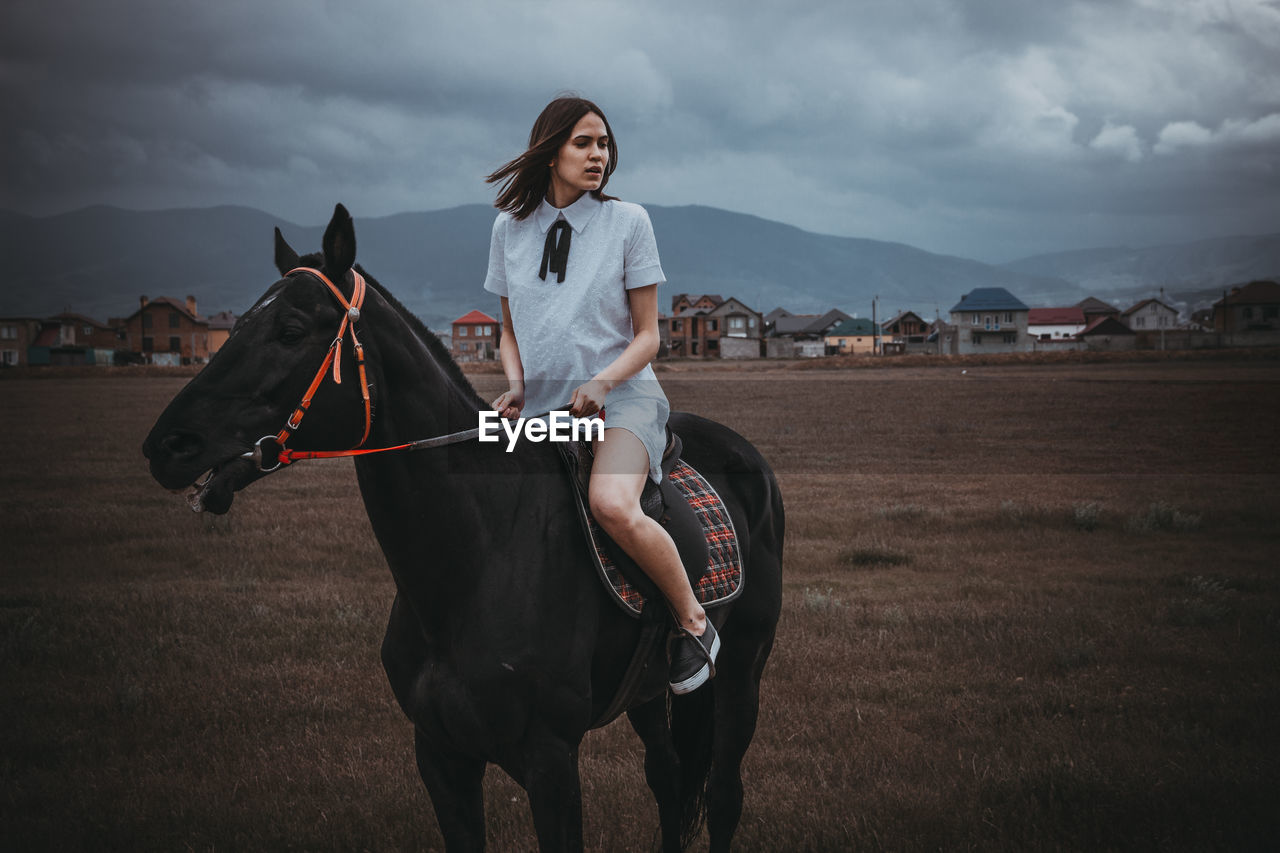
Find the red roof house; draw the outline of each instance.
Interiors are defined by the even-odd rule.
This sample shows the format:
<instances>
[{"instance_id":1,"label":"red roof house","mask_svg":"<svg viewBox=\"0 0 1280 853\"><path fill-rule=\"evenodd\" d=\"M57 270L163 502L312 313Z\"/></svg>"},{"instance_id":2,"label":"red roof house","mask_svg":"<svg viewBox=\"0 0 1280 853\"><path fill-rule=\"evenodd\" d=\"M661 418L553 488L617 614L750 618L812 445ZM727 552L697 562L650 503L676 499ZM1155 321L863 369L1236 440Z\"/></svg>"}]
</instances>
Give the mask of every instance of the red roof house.
<instances>
[{"instance_id":1,"label":"red roof house","mask_svg":"<svg viewBox=\"0 0 1280 853\"><path fill-rule=\"evenodd\" d=\"M500 324L498 320L478 310L473 310L452 322L451 353L455 360L462 362L470 361L493 360L496 354L500 337Z\"/></svg>"}]
</instances>

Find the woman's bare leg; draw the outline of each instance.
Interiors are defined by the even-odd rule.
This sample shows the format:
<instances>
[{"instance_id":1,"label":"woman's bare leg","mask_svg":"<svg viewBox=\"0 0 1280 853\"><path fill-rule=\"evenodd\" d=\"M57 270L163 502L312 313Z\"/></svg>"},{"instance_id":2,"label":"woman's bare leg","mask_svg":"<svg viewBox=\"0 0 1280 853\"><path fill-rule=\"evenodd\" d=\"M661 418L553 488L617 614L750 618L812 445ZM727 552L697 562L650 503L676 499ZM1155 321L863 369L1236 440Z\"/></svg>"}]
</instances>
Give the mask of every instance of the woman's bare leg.
<instances>
[{"instance_id":1,"label":"woman's bare leg","mask_svg":"<svg viewBox=\"0 0 1280 853\"><path fill-rule=\"evenodd\" d=\"M604 439L594 444L595 455L589 490L591 514L610 537L633 559L664 595L680 624L696 636L702 636L706 625L705 612L695 597L674 542L662 526L642 513L639 501L649 470L649 456L642 442L630 431L620 428L604 430Z\"/></svg>"}]
</instances>

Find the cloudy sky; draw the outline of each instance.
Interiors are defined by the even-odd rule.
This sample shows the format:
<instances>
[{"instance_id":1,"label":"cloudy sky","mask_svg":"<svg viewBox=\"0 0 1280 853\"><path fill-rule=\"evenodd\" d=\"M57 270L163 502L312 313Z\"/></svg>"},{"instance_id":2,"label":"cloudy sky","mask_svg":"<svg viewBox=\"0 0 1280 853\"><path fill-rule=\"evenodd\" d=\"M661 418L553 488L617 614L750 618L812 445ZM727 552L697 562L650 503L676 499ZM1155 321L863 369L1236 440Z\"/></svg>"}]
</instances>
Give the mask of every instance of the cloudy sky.
<instances>
[{"instance_id":1,"label":"cloudy sky","mask_svg":"<svg viewBox=\"0 0 1280 853\"><path fill-rule=\"evenodd\" d=\"M1 207L41 216L99 203L141 209L239 204L257 207L299 224L320 224L340 199L360 218L492 200L484 175L520 151L538 110L555 94L570 89L598 102L607 113L622 150L610 191L630 200L659 205L703 204L760 215L818 232L881 239L997 263L1038 252L1106 245L1144 245L1280 229L1280 0L886 0L823 2L647 0L575 2L221 0L6 0L0 8Z\"/></svg>"}]
</instances>

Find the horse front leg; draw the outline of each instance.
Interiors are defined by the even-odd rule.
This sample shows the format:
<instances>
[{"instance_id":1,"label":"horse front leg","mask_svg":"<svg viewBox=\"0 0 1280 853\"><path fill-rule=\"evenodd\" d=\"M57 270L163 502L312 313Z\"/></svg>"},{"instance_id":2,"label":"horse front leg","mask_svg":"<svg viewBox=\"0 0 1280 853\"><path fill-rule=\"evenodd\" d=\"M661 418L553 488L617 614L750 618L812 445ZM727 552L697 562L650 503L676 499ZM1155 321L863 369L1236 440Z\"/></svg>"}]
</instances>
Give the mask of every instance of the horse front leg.
<instances>
[{"instance_id":1,"label":"horse front leg","mask_svg":"<svg viewBox=\"0 0 1280 853\"><path fill-rule=\"evenodd\" d=\"M485 831L482 781L486 765L483 760L460 756L440 749L428 739L420 729L415 729L415 747L418 769L433 805L448 853L467 853L485 850Z\"/></svg>"},{"instance_id":2,"label":"horse front leg","mask_svg":"<svg viewBox=\"0 0 1280 853\"><path fill-rule=\"evenodd\" d=\"M744 792L741 776L741 764L755 733L758 716L760 680L772 639L766 643L757 645L742 643L736 645L726 644L711 687L714 691L716 708L723 710L717 717L713 740L713 758L707 790L707 823L711 853L727 853L741 818Z\"/></svg>"},{"instance_id":3,"label":"horse front leg","mask_svg":"<svg viewBox=\"0 0 1280 853\"><path fill-rule=\"evenodd\" d=\"M682 805L680 793L680 761L675 749L667 716L666 695L631 709L627 712L630 723L645 745L645 778L658 804L661 843L664 853L679 853L681 846Z\"/></svg>"},{"instance_id":4,"label":"horse front leg","mask_svg":"<svg viewBox=\"0 0 1280 853\"><path fill-rule=\"evenodd\" d=\"M518 777L528 795L540 851L544 853L576 853L583 850L582 806L577 744L572 744L548 732L532 735L525 749L522 771Z\"/></svg>"}]
</instances>

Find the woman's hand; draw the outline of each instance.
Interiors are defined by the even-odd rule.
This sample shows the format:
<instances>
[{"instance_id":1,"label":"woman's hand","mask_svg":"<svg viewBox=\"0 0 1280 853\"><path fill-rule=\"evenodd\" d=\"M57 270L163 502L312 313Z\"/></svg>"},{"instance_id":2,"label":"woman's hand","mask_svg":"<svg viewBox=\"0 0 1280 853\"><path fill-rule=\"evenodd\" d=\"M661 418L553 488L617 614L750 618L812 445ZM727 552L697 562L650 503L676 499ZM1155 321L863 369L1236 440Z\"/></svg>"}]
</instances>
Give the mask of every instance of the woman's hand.
<instances>
[{"instance_id":1,"label":"woman's hand","mask_svg":"<svg viewBox=\"0 0 1280 853\"><path fill-rule=\"evenodd\" d=\"M509 419L518 418L525 402L523 387L512 386L492 402L492 407L502 418Z\"/></svg>"},{"instance_id":2,"label":"woman's hand","mask_svg":"<svg viewBox=\"0 0 1280 853\"><path fill-rule=\"evenodd\" d=\"M574 390L570 402L570 414L575 417L588 417L596 414L602 409L609 389L606 382L600 379L593 379Z\"/></svg>"}]
</instances>

